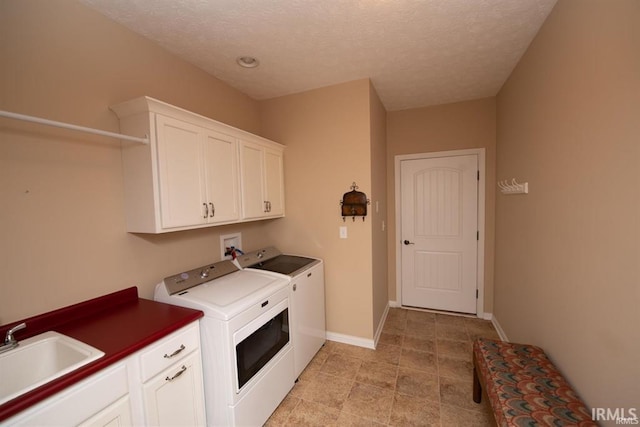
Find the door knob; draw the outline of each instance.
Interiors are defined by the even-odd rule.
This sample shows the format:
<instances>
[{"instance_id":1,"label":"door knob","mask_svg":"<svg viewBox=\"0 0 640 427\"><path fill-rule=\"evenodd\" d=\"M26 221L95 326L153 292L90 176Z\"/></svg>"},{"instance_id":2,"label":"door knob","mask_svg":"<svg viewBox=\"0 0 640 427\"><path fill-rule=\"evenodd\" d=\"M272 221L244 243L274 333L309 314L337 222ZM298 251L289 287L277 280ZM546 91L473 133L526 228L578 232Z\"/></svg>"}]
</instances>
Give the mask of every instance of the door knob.
<instances>
[{"instance_id":1,"label":"door knob","mask_svg":"<svg viewBox=\"0 0 640 427\"><path fill-rule=\"evenodd\" d=\"M412 245L415 243L413 242L408 241L410 240L405 240L403 241L404 245Z\"/></svg>"}]
</instances>

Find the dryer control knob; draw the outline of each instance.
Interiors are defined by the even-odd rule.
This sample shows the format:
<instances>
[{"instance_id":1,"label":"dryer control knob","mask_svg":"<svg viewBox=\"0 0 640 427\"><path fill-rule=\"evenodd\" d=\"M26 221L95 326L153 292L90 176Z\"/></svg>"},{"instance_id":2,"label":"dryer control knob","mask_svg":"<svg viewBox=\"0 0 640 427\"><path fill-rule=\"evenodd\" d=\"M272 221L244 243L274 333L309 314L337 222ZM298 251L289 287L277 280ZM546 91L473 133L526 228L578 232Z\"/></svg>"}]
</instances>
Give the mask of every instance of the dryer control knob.
<instances>
[{"instance_id":1,"label":"dryer control knob","mask_svg":"<svg viewBox=\"0 0 640 427\"><path fill-rule=\"evenodd\" d=\"M201 278L207 278L209 275L209 270L208 268L206 269L201 270L200 275Z\"/></svg>"}]
</instances>

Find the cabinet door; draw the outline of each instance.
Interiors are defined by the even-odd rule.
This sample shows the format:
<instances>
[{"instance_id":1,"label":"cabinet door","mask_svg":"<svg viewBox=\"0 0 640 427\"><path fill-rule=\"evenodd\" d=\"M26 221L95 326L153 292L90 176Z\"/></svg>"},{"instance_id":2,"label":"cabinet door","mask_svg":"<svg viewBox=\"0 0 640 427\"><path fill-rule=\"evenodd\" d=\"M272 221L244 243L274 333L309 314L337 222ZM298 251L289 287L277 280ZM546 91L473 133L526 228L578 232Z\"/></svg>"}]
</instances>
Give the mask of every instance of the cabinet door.
<instances>
[{"instance_id":1,"label":"cabinet door","mask_svg":"<svg viewBox=\"0 0 640 427\"><path fill-rule=\"evenodd\" d=\"M204 393L200 357L200 352L196 351L185 357L177 363L150 380L143 385L144 407L147 424L151 425L194 426L204 425L205 419Z\"/></svg>"},{"instance_id":2,"label":"cabinet door","mask_svg":"<svg viewBox=\"0 0 640 427\"><path fill-rule=\"evenodd\" d=\"M209 205L209 223L228 222L239 219L238 168L237 143L233 137L220 133L208 130L205 134L204 143L204 155L207 196L206 201Z\"/></svg>"},{"instance_id":3,"label":"cabinet door","mask_svg":"<svg viewBox=\"0 0 640 427\"><path fill-rule=\"evenodd\" d=\"M273 150L266 149L264 155L265 174L264 178L265 184L266 199L268 203L267 216L284 216L284 184L283 161L283 156L282 152Z\"/></svg>"},{"instance_id":4,"label":"cabinet door","mask_svg":"<svg viewBox=\"0 0 640 427\"><path fill-rule=\"evenodd\" d=\"M201 139L202 129L198 127L185 122L156 114L157 148L161 214L162 228L170 228L196 225L206 223L205 213L208 208L206 204L201 153Z\"/></svg>"},{"instance_id":5,"label":"cabinet door","mask_svg":"<svg viewBox=\"0 0 640 427\"><path fill-rule=\"evenodd\" d=\"M133 424L131 415L130 400L128 395L127 395L103 410L94 416L80 424L78 427L119 427L130 426Z\"/></svg>"},{"instance_id":6,"label":"cabinet door","mask_svg":"<svg viewBox=\"0 0 640 427\"><path fill-rule=\"evenodd\" d=\"M241 141L240 147L242 197L242 215L244 219L259 218L266 216L266 198L264 192L263 182L264 178L264 150L261 146Z\"/></svg>"}]
</instances>

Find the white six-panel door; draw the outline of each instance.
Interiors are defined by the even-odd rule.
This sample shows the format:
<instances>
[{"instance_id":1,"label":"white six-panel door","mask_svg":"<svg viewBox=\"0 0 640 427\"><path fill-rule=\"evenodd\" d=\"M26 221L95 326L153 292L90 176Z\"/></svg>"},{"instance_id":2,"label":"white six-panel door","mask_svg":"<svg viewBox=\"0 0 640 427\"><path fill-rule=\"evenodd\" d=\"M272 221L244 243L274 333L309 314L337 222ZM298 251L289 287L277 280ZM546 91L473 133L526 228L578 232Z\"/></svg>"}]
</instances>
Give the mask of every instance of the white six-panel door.
<instances>
[{"instance_id":1,"label":"white six-panel door","mask_svg":"<svg viewBox=\"0 0 640 427\"><path fill-rule=\"evenodd\" d=\"M402 305L409 306L467 313L476 313L476 303L478 248L478 155L462 155L458 156L427 158L401 161L400 183L401 211L401 267Z\"/></svg>"}]
</instances>

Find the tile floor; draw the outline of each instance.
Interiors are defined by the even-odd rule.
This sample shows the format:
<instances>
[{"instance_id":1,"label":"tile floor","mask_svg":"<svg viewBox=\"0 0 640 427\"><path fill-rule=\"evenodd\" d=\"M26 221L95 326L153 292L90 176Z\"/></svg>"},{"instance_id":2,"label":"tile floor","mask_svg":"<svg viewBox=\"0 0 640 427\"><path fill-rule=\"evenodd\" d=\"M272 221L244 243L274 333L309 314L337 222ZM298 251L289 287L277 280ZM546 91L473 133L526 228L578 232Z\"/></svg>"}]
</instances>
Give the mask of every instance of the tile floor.
<instances>
[{"instance_id":1,"label":"tile floor","mask_svg":"<svg viewBox=\"0 0 640 427\"><path fill-rule=\"evenodd\" d=\"M479 336L498 339L498 335L490 322L478 319L393 308L389 312L376 350L328 341L303 372L294 387L266 423L266 427L283 426L455 426L491 426L492 416L485 404L475 404L472 399L472 341Z\"/></svg>"}]
</instances>

